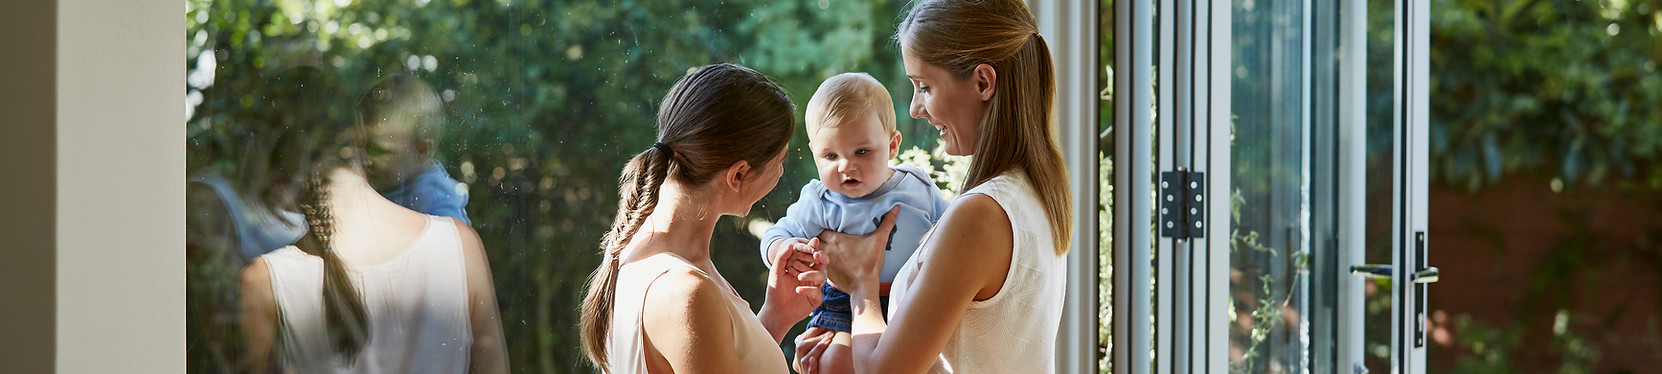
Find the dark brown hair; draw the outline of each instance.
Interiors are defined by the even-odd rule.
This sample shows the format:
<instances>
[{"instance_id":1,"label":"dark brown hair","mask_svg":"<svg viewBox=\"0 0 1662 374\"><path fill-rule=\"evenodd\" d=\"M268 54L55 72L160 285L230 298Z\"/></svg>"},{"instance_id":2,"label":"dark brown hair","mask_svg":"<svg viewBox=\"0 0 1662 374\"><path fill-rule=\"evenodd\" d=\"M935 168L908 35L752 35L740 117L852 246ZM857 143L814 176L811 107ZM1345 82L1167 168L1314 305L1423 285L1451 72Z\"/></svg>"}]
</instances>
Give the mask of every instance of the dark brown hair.
<instances>
[{"instance_id":1,"label":"dark brown hair","mask_svg":"<svg viewBox=\"0 0 1662 374\"><path fill-rule=\"evenodd\" d=\"M738 65L718 64L698 68L680 79L660 104L657 119L657 142L666 146L661 148L649 144L626 165L620 178L618 212L601 245L603 260L590 278L586 295L581 308L581 339L586 354L593 364L610 373L607 348L621 253L658 203L660 187L668 178L685 185L702 185L736 162L743 161L756 166L766 165L782 152L793 134L795 107L786 92L762 74Z\"/></svg>"},{"instance_id":2,"label":"dark brown hair","mask_svg":"<svg viewBox=\"0 0 1662 374\"><path fill-rule=\"evenodd\" d=\"M1034 16L1022 0L925 0L916 3L898 28L895 38L902 46L926 63L941 67L959 80L968 79L979 64L989 64L996 72L995 92L983 120L964 188L969 189L1012 170L1025 171L1037 193L1052 227L1056 254L1066 254L1072 234L1071 198L1065 164L1053 135L1055 88L1054 67L1047 44L1038 31Z\"/></svg>"}]
</instances>

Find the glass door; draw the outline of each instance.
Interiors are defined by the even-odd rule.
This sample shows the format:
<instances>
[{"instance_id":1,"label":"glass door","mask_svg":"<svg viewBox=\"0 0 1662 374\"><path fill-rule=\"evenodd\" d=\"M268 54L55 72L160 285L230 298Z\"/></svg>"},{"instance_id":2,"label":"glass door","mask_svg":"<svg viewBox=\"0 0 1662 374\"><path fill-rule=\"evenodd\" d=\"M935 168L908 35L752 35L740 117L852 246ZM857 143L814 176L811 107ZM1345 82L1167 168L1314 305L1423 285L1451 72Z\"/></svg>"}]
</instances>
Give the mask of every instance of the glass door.
<instances>
[{"instance_id":1,"label":"glass door","mask_svg":"<svg viewBox=\"0 0 1662 374\"><path fill-rule=\"evenodd\" d=\"M1390 10L1369 16L1367 0L1333 2L1234 0L1231 9L1230 109L1227 208L1228 242L1216 243L1228 257L1228 271L1210 274L1228 280L1228 310L1218 318L1228 321L1228 371L1250 373L1424 372L1424 302L1428 284L1437 280L1437 270L1426 265L1426 68L1425 1L1381 2ZM1389 63L1369 63L1368 35L1391 35ZM1367 331L1384 331L1386 336L1370 341ZM1369 235L1370 212L1375 222L1381 229ZM1369 76L1383 80L1370 91ZM1381 125L1371 132L1369 122Z\"/></svg>"},{"instance_id":2,"label":"glass door","mask_svg":"<svg viewBox=\"0 0 1662 374\"><path fill-rule=\"evenodd\" d=\"M1305 373L1424 372L1423 299L1437 271L1427 265L1425 202L1426 182L1426 0L1353 0L1232 0L1227 2L1134 0L1117 3L1115 37L1119 75L1115 76L1116 184L1114 224L1115 288L1130 297L1114 298L1113 368L1116 373L1177 372ZM1154 202L1146 206L1139 192L1147 190Z\"/></svg>"},{"instance_id":3,"label":"glass door","mask_svg":"<svg viewBox=\"0 0 1662 374\"><path fill-rule=\"evenodd\" d=\"M1229 258L1227 272L1210 274L1228 280L1228 310L1219 318L1228 321L1228 371L1249 373L1424 372L1424 302L1428 284L1437 280L1437 269L1427 266L1426 194L1426 1L1378 2L1389 10L1370 16L1368 0L1330 2L1234 0L1231 9L1230 111L1228 181L1228 241L1220 244ZM1389 64L1369 61L1367 35L1389 35ZM1369 236L1370 212L1373 218L1380 230ZM1369 76L1383 78L1370 91ZM1371 342L1367 331L1386 332ZM1369 132L1372 121L1380 131Z\"/></svg>"}]
</instances>

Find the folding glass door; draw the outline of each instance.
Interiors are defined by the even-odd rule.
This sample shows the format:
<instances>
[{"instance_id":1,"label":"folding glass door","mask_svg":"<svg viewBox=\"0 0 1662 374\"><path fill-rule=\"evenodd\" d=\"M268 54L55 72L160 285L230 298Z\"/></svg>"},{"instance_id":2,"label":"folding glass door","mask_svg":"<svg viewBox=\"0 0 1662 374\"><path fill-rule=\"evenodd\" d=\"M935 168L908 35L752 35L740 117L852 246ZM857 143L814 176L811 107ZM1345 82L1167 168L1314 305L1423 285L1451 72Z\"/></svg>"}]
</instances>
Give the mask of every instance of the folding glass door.
<instances>
[{"instance_id":1,"label":"folding glass door","mask_svg":"<svg viewBox=\"0 0 1662 374\"><path fill-rule=\"evenodd\" d=\"M1247 372L1260 373L1423 372L1423 302L1427 284L1436 280L1436 269L1426 266L1425 204L1426 178L1426 0L1369 1L1183 0L1119 0L1113 7L1113 104L1113 296L1112 365L1115 373Z\"/></svg>"}]
</instances>

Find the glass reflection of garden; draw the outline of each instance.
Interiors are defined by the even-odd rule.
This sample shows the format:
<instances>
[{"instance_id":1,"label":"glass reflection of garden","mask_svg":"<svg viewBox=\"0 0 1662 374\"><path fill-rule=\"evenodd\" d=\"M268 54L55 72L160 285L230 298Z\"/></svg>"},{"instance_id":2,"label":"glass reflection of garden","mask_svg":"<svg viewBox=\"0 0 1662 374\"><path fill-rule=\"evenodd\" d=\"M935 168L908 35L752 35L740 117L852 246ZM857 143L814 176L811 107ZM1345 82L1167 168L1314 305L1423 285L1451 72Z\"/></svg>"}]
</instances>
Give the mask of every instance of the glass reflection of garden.
<instances>
[{"instance_id":1,"label":"glass reflection of garden","mask_svg":"<svg viewBox=\"0 0 1662 374\"><path fill-rule=\"evenodd\" d=\"M294 66L318 66L339 76L349 98L378 78L407 70L436 87L445 102L447 129L438 143L438 161L472 195L466 210L488 251L513 366L517 372L588 372L577 338L577 309L587 277L599 262L598 243L615 213L618 172L628 158L652 144L656 104L673 82L692 67L721 61L747 65L781 82L801 108L823 78L844 71L867 71L886 83L895 99L906 147L934 148L934 130L910 121L905 112L911 93L890 37L905 1L819 2L756 0L704 1L302 0L190 0L186 2L188 168L194 173L212 170L236 177L249 132L260 122L263 78ZM188 258L189 366L192 373L238 370L240 345L236 319L239 262L214 251L193 248ZM714 234L715 261L745 298L760 306L765 269L756 256L755 227L782 215L801 185L815 176L801 136L793 140L781 186L758 204L749 217L729 220Z\"/></svg>"}]
</instances>

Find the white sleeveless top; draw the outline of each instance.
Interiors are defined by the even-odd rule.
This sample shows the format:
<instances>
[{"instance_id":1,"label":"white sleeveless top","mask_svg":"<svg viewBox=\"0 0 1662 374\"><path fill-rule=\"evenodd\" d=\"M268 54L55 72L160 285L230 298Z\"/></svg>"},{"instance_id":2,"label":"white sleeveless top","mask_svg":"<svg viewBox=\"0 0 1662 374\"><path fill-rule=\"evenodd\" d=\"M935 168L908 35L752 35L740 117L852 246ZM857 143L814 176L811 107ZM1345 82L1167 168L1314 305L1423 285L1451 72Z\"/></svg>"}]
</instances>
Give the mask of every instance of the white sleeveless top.
<instances>
[{"instance_id":1,"label":"white sleeveless top","mask_svg":"<svg viewBox=\"0 0 1662 374\"><path fill-rule=\"evenodd\" d=\"M387 262L366 266L346 266L347 274L363 298L368 320L370 339L356 358L350 361L337 354L326 329L322 297L323 259L305 253L292 245L262 256L270 269L271 281L280 316L281 363L286 372L309 373L461 373L467 370L472 341L465 264L459 234L451 218L428 216L426 227L414 242L400 254Z\"/></svg>"},{"instance_id":2,"label":"white sleeveless top","mask_svg":"<svg viewBox=\"0 0 1662 374\"><path fill-rule=\"evenodd\" d=\"M675 268L689 267L702 276L718 284L722 284L689 262L675 254L666 252L626 264L619 268L607 351L611 374L648 373L642 314L647 291L662 275ZM728 313L733 329L734 349L740 356L744 373L788 373L783 351L750 309L748 303L729 289L722 292L729 301Z\"/></svg>"},{"instance_id":3,"label":"white sleeveless top","mask_svg":"<svg viewBox=\"0 0 1662 374\"><path fill-rule=\"evenodd\" d=\"M965 192L962 196L982 194L993 198L1005 211L1012 226L1014 244L1011 262L1001 289L990 299L972 302L929 373L1054 373L1055 343L1064 304L1066 285L1066 258L1056 253L1049 219L1034 190L1023 172L1008 172ZM911 289L925 252L920 248L899 272L892 286L890 315L894 315L908 293L929 291Z\"/></svg>"}]
</instances>

